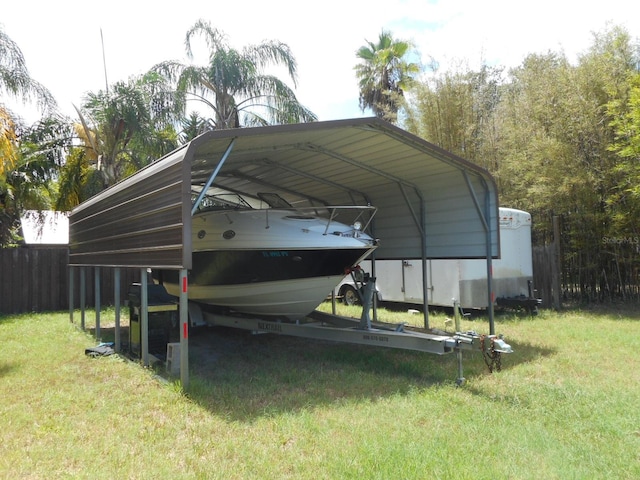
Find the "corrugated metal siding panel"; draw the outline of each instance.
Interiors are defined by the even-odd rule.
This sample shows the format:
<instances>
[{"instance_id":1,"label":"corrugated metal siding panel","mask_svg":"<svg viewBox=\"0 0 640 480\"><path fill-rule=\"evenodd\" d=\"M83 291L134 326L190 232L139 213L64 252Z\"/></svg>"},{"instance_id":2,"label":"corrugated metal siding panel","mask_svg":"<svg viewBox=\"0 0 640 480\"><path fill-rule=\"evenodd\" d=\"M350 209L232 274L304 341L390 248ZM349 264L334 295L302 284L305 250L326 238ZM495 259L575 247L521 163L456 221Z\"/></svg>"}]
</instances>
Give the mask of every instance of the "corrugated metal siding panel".
<instances>
[{"instance_id":1,"label":"corrugated metal siding panel","mask_svg":"<svg viewBox=\"0 0 640 480\"><path fill-rule=\"evenodd\" d=\"M73 211L70 217L70 265L165 267L170 268L190 268L190 215L184 215L190 206L189 196L190 184L189 162L182 162L187 149L183 149L150 166L86 202ZM185 247L189 253L185 256Z\"/></svg>"}]
</instances>

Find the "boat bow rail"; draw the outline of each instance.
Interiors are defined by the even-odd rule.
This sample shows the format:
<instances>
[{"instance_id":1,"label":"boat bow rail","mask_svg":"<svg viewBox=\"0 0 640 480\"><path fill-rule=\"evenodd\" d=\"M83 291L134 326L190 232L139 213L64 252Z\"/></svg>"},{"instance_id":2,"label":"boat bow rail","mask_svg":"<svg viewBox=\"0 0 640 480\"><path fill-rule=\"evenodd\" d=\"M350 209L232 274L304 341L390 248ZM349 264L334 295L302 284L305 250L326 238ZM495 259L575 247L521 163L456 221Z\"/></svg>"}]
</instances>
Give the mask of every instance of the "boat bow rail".
<instances>
[{"instance_id":1,"label":"boat bow rail","mask_svg":"<svg viewBox=\"0 0 640 480\"><path fill-rule=\"evenodd\" d=\"M290 211L292 215L285 215L284 218L299 220L315 220L325 224L324 226L323 235L335 235L344 237L361 238L371 223L378 208L370 205L363 206L359 205L337 205L335 206L322 206L271 208L261 209L255 210L259 212L265 212L267 224L270 213L275 211L279 212L286 211ZM348 230L332 230L332 225L349 226ZM345 212L352 212L347 219L341 218L338 220L339 215ZM323 211L327 211L326 215Z\"/></svg>"},{"instance_id":2,"label":"boat bow rail","mask_svg":"<svg viewBox=\"0 0 640 480\"><path fill-rule=\"evenodd\" d=\"M340 212L347 210L357 212L356 218L347 223L353 227L350 235L356 238L360 237L360 232L365 232L370 225L377 210L376 207L370 206L329 206L325 207L330 213L325 231L326 235L329 231L331 224L337 217ZM361 221L366 214L369 214L365 224L363 225ZM344 232L340 234L345 237L350 233Z\"/></svg>"},{"instance_id":3,"label":"boat bow rail","mask_svg":"<svg viewBox=\"0 0 640 480\"><path fill-rule=\"evenodd\" d=\"M377 207L370 205L326 205L294 206L276 193L258 193L256 198L250 198L235 192L228 192L216 187L210 194L197 186L192 186L192 210L194 214L208 212L218 212L225 214L231 211L249 211L265 214L265 227L269 229L269 217L273 213L291 212L282 218L294 220L314 220L324 223L323 235L334 235L355 238L361 238L370 226L377 211ZM339 225L339 230L332 230L332 225ZM345 225L351 228L344 230Z\"/></svg>"}]
</instances>

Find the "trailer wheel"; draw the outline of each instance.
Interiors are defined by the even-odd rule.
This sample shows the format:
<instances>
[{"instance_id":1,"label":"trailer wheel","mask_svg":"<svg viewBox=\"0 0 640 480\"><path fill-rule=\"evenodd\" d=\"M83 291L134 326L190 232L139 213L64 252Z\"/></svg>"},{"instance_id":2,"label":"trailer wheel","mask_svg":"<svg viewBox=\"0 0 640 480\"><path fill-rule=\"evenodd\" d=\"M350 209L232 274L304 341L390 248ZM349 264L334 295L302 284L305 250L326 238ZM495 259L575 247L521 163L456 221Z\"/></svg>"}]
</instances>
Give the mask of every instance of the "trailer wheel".
<instances>
[{"instance_id":1,"label":"trailer wheel","mask_svg":"<svg viewBox=\"0 0 640 480\"><path fill-rule=\"evenodd\" d=\"M357 291L352 286L346 285L344 288L342 296L343 302L346 305L356 305L360 304L360 298Z\"/></svg>"}]
</instances>

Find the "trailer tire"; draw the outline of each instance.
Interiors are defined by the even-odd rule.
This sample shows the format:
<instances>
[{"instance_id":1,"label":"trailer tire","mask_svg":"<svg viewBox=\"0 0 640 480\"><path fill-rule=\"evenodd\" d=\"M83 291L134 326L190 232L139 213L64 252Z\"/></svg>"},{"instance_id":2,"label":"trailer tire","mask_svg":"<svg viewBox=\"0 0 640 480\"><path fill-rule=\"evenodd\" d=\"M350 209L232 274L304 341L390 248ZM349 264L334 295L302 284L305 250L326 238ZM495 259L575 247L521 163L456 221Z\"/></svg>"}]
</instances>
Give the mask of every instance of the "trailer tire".
<instances>
[{"instance_id":1,"label":"trailer tire","mask_svg":"<svg viewBox=\"0 0 640 480\"><path fill-rule=\"evenodd\" d=\"M356 305L360 304L360 297L356 289L349 285L345 285L342 294L342 300L345 305Z\"/></svg>"}]
</instances>

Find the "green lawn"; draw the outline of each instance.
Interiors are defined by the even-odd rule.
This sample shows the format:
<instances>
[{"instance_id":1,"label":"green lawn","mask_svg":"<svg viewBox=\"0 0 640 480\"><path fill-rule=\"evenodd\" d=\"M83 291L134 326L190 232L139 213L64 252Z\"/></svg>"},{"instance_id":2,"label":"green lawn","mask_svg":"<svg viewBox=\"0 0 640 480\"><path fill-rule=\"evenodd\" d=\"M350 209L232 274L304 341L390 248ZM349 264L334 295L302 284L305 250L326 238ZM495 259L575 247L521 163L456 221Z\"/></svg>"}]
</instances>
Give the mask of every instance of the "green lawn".
<instances>
[{"instance_id":1,"label":"green lawn","mask_svg":"<svg viewBox=\"0 0 640 480\"><path fill-rule=\"evenodd\" d=\"M159 381L154 371L117 356L92 359L83 352L96 341L70 324L66 313L0 316L0 478L124 478L387 479L435 478L452 479L640 479L640 316L631 309L543 312L536 317L510 315L497 317L496 328L516 350L503 358L502 372L489 374L480 354L464 353L466 385L455 387L456 357L355 346L227 330L192 332L191 340L206 346L191 351L191 389L185 396L176 383ZM483 319L465 321L463 328L488 333L488 325ZM416 319L406 314L382 310L381 320L400 321ZM444 328L444 315L432 316L432 326Z\"/></svg>"}]
</instances>

